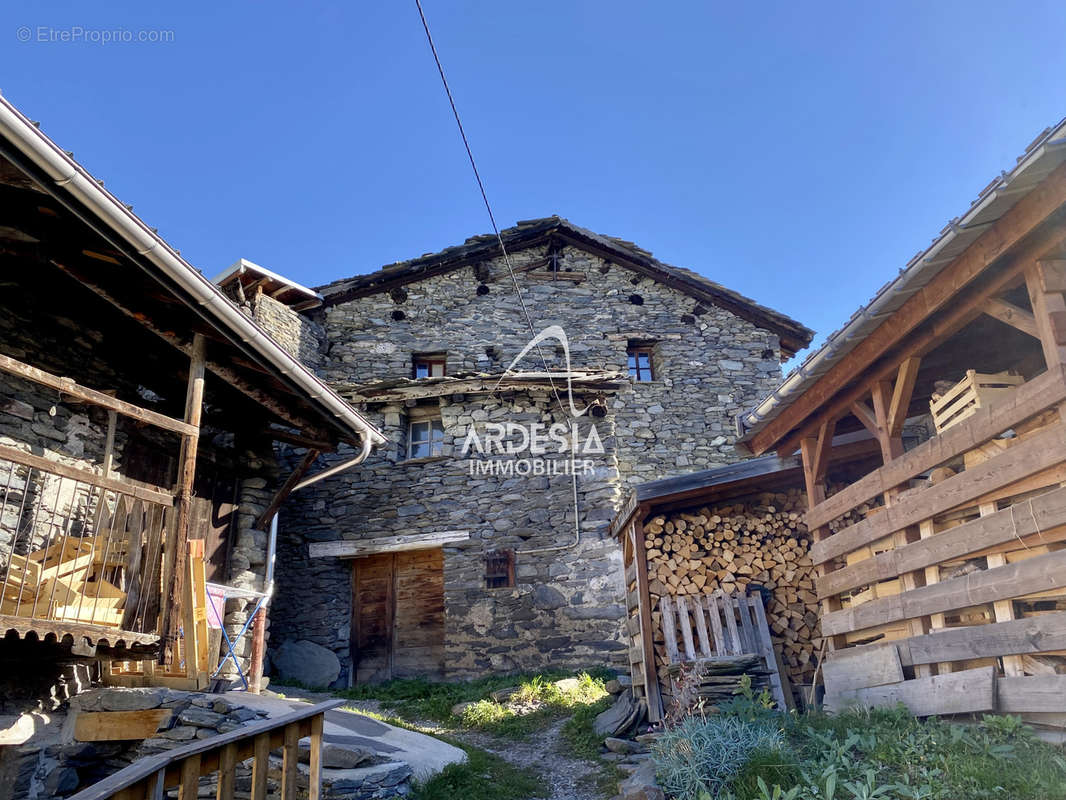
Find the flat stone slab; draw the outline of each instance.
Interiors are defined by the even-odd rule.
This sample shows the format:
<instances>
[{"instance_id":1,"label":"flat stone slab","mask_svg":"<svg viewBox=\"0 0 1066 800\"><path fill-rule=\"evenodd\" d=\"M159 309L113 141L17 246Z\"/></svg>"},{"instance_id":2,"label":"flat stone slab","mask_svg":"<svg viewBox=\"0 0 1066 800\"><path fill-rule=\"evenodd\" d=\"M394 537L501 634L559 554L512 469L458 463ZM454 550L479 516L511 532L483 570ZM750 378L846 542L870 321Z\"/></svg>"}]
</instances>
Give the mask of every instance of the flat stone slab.
<instances>
[{"instance_id":1,"label":"flat stone slab","mask_svg":"<svg viewBox=\"0 0 1066 800\"><path fill-rule=\"evenodd\" d=\"M369 750L390 762L405 762L411 769L416 780L423 781L438 773L451 763L466 763L467 757L465 751L430 736L394 726L355 712L336 710L326 712L323 733L324 742L340 748L349 747L354 750ZM307 702L281 697L269 692L258 695L233 691L220 696L235 705L242 705L266 712L269 717L276 717L307 706Z\"/></svg>"}]
</instances>

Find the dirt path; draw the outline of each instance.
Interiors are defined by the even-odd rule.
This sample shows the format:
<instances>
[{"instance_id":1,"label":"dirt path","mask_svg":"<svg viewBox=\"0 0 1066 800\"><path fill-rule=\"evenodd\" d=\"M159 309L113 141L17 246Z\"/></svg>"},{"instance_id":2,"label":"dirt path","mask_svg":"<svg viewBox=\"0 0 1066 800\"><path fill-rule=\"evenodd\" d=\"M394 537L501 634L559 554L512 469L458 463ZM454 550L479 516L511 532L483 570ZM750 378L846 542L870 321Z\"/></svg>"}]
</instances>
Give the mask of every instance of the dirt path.
<instances>
[{"instance_id":1,"label":"dirt path","mask_svg":"<svg viewBox=\"0 0 1066 800\"><path fill-rule=\"evenodd\" d=\"M429 720L411 720L410 724L430 735L443 735L461 743L476 747L491 753L518 767L533 769L542 777L545 789L544 800L603 800L604 796L595 786L603 765L567 756L561 740L561 731L569 717L563 717L522 740L497 737L481 731L443 726L440 722ZM376 700L353 700L345 704L346 708L387 715L389 710ZM332 695L284 687L278 687L289 696L315 701L328 698Z\"/></svg>"},{"instance_id":2,"label":"dirt path","mask_svg":"<svg viewBox=\"0 0 1066 800\"><path fill-rule=\"evenodd\" d=\"M549 800L602 800L603 796L596 788L596 780L601 772L599 766L586 760L567 757L560 744L560 732L567 718L554 721L550 726L531 735L528 739L517 741L498 738L478 731L462 730L450 732L454 738L492 753L517 766L534 768L543 778L545 787L550 792L544 796Z\"/></svg>"}]
</instances>

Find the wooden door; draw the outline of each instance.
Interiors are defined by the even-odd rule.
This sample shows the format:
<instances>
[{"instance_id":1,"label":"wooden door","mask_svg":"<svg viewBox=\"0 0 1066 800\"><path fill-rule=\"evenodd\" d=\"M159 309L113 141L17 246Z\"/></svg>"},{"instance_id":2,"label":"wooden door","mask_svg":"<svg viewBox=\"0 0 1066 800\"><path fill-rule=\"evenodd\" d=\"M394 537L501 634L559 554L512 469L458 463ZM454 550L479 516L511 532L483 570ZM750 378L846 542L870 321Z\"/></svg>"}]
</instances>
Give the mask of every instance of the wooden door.
<instances>
[{"instance_id":1,"label":"wooden door","mask_svg":"<svg viewBox=\"0 0 1066 800\"><path fill-rule=\"evenodd\" d=\"M424 676L438 678L443 675L444 644L443 551L438 548L383 554L356 559L353 564L352 650L356 683L386 680L391 678Z\"/></svg>"}]
</instances>

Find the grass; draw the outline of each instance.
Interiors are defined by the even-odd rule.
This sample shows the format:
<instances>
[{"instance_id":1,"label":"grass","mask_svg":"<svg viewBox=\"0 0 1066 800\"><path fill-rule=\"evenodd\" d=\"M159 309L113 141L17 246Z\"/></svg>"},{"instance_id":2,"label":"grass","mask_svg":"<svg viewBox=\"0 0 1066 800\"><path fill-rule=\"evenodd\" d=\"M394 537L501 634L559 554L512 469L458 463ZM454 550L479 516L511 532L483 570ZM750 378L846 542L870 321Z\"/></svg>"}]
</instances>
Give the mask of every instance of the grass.
<instances>
[{"instance_id":1,"label":"grass","mask_svg":"<svg viewBox=\"0 0 1066 800\"><path fill-rule=\"evenodd\" d=\"M783 718L784 747L777 751L756 751L722 796L723 800L769 800L776 785L789 800L867 800L1066 800L1066 761L1061 750L1037 740L1016 717L986 717L977 724L965 726L935 719L918 721L902 708L846 712L832 716L820 714L798 715Z\"/></svg>"},{"instance_id":2,"label":"grass","mask_svg":"<svg viewBox=\"0 0 1066 800\"><path fill-rule=\"evenodd\" d=\"M546 796L545 782L536 767L524 768L460 740L463 730L474 730L507 739L525 739L565 719L555 748L560 754L589 761L598 768L583 779L584 788L605 798L614 795L622 774L615 765L600 758L602 739L593 731L593 721L613 700L604 685L615 673L604 669L592 669L577 674L561 671L488 677L466 682L434 682L422 679L403 679L331 692L336 696L354 701L375 700L381 703L383 714L350 708L393 724L432 735L467 751L468 763L452 765L431 779L414 785L413 800L522 800ZM419 728L419 722L436 722L451 730L454 736L445 736ZM493 690L516 689L504 703L495 702L488 697ZM471 703L460 716L452 715L452 708L461 703ZM559 680L572 679L559 685Z\"/></svg>"},{"instance_id":3,"label":"grass","mask_svg":"<svg viewBox=\"0 0 1066 800\"><path fill-rule=\"evenodd\" d=\"M452 764L426 782L415 783L411 797L415 800L520 800L546 797L543 782L535 770L517 767L499 757L477 748L466 746L454 741L450 743L463 748L469 757L465 764Z\"/></svg>"},{"instance_id":4,"label":"grass","mask_svg":"<svg viewBox=\"0 0 1066 800\"><path fill-rule=\"evenodd\" d=\"M613 673L595 669L577 674L575 685L560 688L555 681L575 677L564 671L489 677L465 682L433 682L422 679L401 679L378 684L370 684L333 692L337 696L354 700L376 700L400 718L410 721L427 720L454 724L508 738L525 738L566 714L580 713L591 731L591 706L603 711L608 698L604 685ZM492 691L516 687L516 693L502 704L487 698ZM458 718L452 714L452 708L461 703L472 703Z\"/></svg>"}]
</instances>

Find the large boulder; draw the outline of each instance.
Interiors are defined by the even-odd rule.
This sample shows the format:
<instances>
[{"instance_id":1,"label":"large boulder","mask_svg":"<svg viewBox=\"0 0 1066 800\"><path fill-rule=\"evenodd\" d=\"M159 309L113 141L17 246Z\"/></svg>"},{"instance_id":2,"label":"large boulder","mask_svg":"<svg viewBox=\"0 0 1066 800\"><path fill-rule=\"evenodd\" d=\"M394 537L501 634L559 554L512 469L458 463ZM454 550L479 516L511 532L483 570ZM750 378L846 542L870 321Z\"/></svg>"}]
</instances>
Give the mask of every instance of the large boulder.
<instances>
[{"instance_id":1,"label":"large boulder","mask_svg":"<svg viewBox=\"0 0 1066 800\"><path fill-rule=\"evenodd\" d=\"M333 651L307 640L286 640L273 653L272 662L278 677L284 680L294 681L309 687L327 687L337 680L341 671L341 663Z\"/></svg>"}]
</instances>

